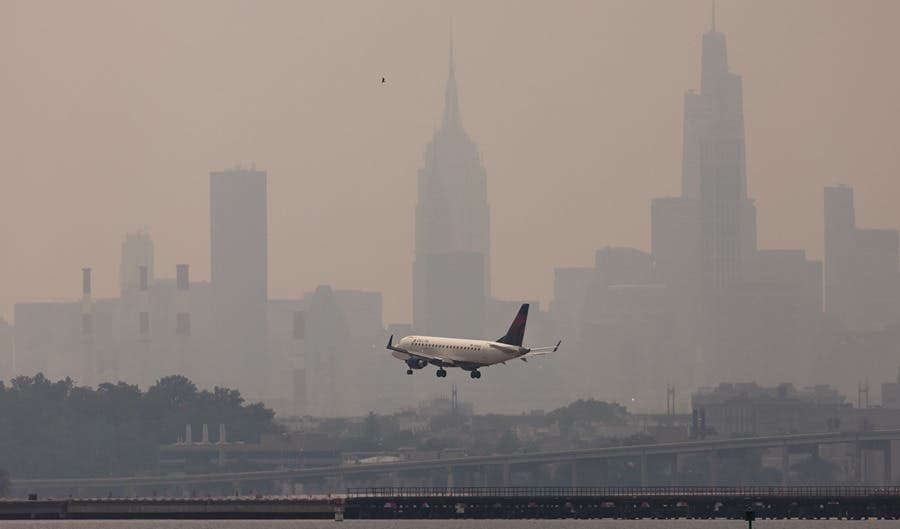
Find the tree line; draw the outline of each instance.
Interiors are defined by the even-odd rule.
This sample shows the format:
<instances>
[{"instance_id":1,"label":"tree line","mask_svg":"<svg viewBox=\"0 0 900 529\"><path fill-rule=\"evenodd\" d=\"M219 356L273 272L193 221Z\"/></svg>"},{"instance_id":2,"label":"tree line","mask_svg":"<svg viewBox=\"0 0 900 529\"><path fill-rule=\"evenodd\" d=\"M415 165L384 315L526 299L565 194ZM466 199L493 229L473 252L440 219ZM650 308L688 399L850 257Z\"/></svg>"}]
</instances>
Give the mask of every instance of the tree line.
<instances>
[{"instance_id":1,"label":"tree line","mask_svg":"<svg viewBox=\"0 0 900 529\"><path fill-rule=\"evenodd\" d=\"M0 477L8 475L15 479L62 477L126 476L155 470L158 446L174 442L184 434L186 424L191 424L197 440L203 424L208 424L214 441L218 440L218 424L225 424L227 441L257 442L260 434L280 431L272 411L261 404L247 404L238 390L216 387L212 391L200 390L184 376L166 376L144 392L136 386L122 382L101 384L96 388L78 386L70 379L51 381L41 373L31 377L16 377L7 384L0 380L0 470Z\"/></svg>"}]
</instances>

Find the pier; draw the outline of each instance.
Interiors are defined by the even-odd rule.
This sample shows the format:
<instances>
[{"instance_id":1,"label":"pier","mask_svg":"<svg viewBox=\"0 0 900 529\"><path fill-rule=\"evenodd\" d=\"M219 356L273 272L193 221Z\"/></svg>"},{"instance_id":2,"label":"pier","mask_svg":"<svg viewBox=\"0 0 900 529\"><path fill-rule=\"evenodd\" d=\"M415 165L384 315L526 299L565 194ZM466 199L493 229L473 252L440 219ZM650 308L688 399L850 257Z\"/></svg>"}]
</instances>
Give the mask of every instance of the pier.
<instances>
[{"instance_id":1,"label":"pier","mask_svg":"<svg viewBox=\"0 0 900 529\"><path fill-rule=\"evenodd\" d=\"M348 489L346 494L335 497L132 498L15 500L0 501L0 519L331 519L339 517L350 519L743 519L750 511L758 519L900 519L900 487L469 487L447 488L418 487Z\"/></svg>"},{"instance_id":2,"label":"pier","mask_svg":"<svg viewBox=\"0 0 900 529\"><path fill-rule=\"evenodd\" d=\"M900 487L534 487L512 488L503 487L445 488L374 488L349 490L345 504L346 519L395 518L399 519L452 518L510 519L743 519L751 512L759 519L900 519Z\"/></svg>"},{"instance_id":3,"label":"pier","mask_svg":"<svg viewBox=\"0 0 900 529\"><path fill-rule=\"evenodd\" d=\"M314 499L308 498L274 497L260 498L132 498L16 500L0 500L0 519L189 519L331 519L341 507L342 499L322 498Z\"/></svg>"}]
</instances>

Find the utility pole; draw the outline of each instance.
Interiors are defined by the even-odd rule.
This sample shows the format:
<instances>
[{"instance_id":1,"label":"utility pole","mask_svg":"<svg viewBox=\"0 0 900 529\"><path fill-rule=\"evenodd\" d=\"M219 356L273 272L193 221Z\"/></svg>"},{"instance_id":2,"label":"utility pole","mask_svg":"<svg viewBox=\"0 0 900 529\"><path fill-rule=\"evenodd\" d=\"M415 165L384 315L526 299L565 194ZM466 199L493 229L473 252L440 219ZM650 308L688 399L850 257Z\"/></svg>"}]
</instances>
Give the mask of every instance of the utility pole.
<instances>
[{"instance_id":1,"label":"utility pole","mask_svg":"<svg viewBox=\"0 0 900 529\"><path fill-rule=\"evenodd\" d=\"M458 414L458 396L457 385L453 383L452 387L451 398L451 410L454 415Z\"/></svg>"}]
</instances>

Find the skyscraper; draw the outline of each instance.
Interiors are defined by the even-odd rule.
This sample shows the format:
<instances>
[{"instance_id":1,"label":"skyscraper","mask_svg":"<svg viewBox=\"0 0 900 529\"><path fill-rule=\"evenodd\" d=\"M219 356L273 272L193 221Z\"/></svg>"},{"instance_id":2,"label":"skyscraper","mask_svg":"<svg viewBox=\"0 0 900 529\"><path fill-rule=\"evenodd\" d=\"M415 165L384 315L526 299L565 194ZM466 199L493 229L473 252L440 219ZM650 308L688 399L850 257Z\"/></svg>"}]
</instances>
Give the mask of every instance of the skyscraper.
<instances>
[{"instance_id":1,"label":"skyscraper","mask_svg":"<svg viewBox=\"0 0 900 529\"><path fill-rule=\"evenodd\" d=\"M681 283L713 290L735 285L741 281L747 261L756 250L756 210L747 193L741 77L729 71L725 35L715 30L714 19L712 30L703 35L700 90L686 92L684 106L682 192L680 199L658 199L653 206L654 252L663 279L674 284Z\"/></svg>"},{"instance_id":2,"label":"skyscraper","mask_svg":"<svg viewBox=\"0 0 900 529\"><path fill-rule=\"evenodd\" d=\"M490 224L485 173L477 147L462 127L451 41L449 76L447 80L442 124L426 149L424 167L418 172L418 200L416 208L414 279L414 326L417 332L479 336L483 331L486 298L490 292Z\"/></svg>"},{"instance_id":3,"label":"skyscraper","mask_svg":"<svg viewBox=\"0 0 900 529\"><path fill-rule=\"evenodd\" d=\"M861 229L856 227L854 207L853 189L845 186L824 188L825 308L828 313L836 317L851 330L864 331L880 330L900 321L900 274L897 269L900 258L900 236L896 229Z\"/></svg>"},{"instance_id":4,"label":"skyscraper","mask_svg":"<svg viewBox=\"0 0 900 529\"><path fill-rule=\"evenodd\" d=\"M238 168L210 173L211 277L215 342L221 356L218 368L229 375L221 381L245 391L262 392L264 388L261 366L265 364L267 332L267 176L265 172Z\"/></svg>"},{"instance_id":5,"label":"skyscraper","mask_svg":"<svg viewBox=\"0 0 900 529\"><path fill-rule=\"evenodd\" d=\"M703 43L700 93L688 93L685 100L684 193L688 196L699 188L700 209L701 275L703 286L717 288L732 285L741 280L744 262L756 249L755 205L747 197L745 150L741 77L728 70L725 36L715 30L714 19L712 30L704 35Z\"/></svg>"}]
</instances>

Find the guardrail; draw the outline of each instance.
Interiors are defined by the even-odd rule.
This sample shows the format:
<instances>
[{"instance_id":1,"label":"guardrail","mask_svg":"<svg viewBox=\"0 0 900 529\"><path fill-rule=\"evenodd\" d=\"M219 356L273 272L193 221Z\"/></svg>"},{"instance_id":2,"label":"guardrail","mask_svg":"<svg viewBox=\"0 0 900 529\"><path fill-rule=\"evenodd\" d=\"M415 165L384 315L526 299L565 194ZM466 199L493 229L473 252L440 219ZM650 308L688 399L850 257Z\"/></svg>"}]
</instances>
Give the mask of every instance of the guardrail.
<instances>
[{"instance_id":1,"label":"guardrail","mask_svg":"<svg viewBox=\"0 0 900 529\"><path fill-rule=\"evenodd\" d=\"M678 496L677 497L699 496L742 497L847 497L900 496L900 486L795 486L705 487L672 486L668 487L450 487L371 487L347 489L347 498L448 497L582 497L590 496L604 497Z\"/></svg>"}]
</instances>

